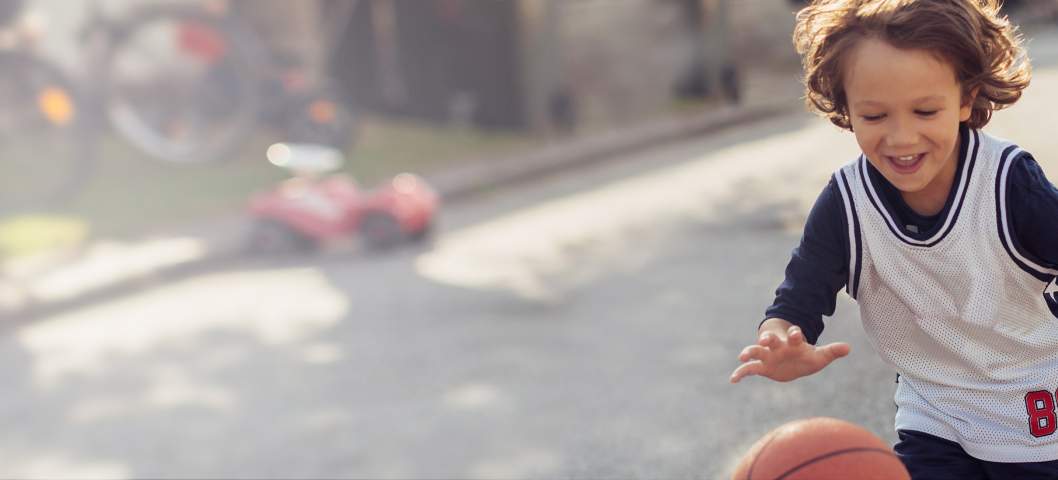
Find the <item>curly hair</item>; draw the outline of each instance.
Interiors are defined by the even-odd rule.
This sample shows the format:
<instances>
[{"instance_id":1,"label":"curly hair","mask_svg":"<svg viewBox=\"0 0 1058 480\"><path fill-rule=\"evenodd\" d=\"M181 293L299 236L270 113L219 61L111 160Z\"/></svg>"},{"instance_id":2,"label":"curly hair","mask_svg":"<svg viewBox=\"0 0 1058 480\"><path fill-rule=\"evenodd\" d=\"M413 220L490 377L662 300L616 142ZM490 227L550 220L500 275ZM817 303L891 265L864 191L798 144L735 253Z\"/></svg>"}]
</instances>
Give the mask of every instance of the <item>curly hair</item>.
<instances>
[{"instance_id":1,"label":"curly hair","mask_svg":"<svg viewBox=\"0 0 1058 480\"><path fill-rule=\"evenodd\" d=\"M989 122L993 111L1004 108L1016 102L1030 82L1031 69L1016 28L999 11L999 0L815 0L797 13L793 42L802 59L807 106L843 129L851 130L844 80L845 55L863 38L878 38L897 48L926 50L953 66L965 102L970 100L971 92L977 92L967 124L972 128L981 128Z\"/></svg>"}]
</instances>

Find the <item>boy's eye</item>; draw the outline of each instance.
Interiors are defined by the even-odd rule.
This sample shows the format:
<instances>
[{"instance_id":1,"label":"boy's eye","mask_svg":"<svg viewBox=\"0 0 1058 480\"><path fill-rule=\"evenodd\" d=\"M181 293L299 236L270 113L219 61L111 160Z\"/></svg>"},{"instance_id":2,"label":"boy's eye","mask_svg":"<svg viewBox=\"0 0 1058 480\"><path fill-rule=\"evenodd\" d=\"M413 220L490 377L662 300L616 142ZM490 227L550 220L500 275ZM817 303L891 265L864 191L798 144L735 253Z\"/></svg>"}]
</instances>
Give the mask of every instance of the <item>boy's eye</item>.
<instances>
[{"instance_id":1,"label":"boy's eye","mask_svg":"<svg viewBox=\"0 0 1058 480\"><path fill-rule=\"evenodd\" d=\"M862 115L862 118L866 121L876 121L882 119L886 115L882 114L878 114L880 115Z\"/></svg>"},{"instance_id":2,"label":"boy's eye","mask_svg":"<svg viewBox=\"0 0 1058 480\"><path fill-rule=\"evenodd\" d=\"M935 115L938 111L936 110L916 110L915 113L921 116L927 117Z\"/></svg>"}]
</instances>

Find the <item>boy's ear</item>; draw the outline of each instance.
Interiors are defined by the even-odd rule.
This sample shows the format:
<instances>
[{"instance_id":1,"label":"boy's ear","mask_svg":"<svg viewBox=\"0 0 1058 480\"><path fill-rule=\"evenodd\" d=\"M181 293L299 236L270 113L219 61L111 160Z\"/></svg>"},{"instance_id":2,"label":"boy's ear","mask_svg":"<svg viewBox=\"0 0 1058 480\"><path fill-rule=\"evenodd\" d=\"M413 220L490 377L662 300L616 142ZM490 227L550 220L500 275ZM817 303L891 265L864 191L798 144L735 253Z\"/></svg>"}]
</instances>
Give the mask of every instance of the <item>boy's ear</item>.
<instances>
[{"instance_id":1,"label":"boy's ear","mask_svg":"<svg viewBox=\"0 0 1058 480\"><path fill-rule=\"evenodd\" d=\"M976 98L980 91L980 85L977 85L969 91L963 100L963 104L972 106Z\"/></svg>"},{"instance_id":2,"label":"boy's ear","mask_svg":"<svg viewBox=\"0 0 1058 480\"><path fill-rule=\"evenodd\" d=\"M978 85L971 89L964 97L961 102L959 116L961 122L965 122L970 118L976 98L980 90L980 86Z\"/></svg>"}]
</instances>

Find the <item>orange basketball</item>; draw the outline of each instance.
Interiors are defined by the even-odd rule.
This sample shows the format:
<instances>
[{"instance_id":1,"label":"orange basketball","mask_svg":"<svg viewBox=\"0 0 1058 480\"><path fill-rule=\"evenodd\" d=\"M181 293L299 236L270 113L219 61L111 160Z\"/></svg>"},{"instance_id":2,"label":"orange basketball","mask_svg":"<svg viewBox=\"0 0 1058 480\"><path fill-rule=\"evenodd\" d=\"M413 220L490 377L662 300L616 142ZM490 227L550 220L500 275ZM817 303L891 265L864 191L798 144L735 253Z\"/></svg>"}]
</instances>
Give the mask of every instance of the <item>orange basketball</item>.
<instances>
[{"instance_id":1,"label":"orange basketball","mask_svg":"<svg viewBox=\"0 0 1058 480\"><path fill-rule=\"evenodd\" d=\"M733 480L909 480L909 475L901 462L889 446L868 430L848 422L832 418L819 417L794 421L783 425L771 431L754 444L740 462L734 473Z\"/></svg>"}]
</instances>

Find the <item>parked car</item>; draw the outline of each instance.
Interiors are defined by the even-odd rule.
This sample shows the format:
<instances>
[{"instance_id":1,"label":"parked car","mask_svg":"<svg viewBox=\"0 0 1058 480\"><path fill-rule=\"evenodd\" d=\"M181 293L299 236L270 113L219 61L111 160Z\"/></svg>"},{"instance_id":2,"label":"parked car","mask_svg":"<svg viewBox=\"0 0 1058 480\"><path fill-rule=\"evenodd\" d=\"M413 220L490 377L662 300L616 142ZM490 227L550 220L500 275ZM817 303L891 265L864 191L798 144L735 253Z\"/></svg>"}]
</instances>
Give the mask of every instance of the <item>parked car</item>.
<instances>
[{"instance_id":1,"label":"parked car","mask_svg":"<svg viewBox=\"0 0 1058 480\"><path fill-rule=\"evenodd\" d=\"M421 177L410 173L401 173L376 188L364 190L350 175L335 173L344 161L341 151L323 145L278 143L268 148L267 157L272 164L291 171L294 176L269 191L258 193L250 199L248 210L254 221L245 246L252 253L281 253L311 251L338 239L355 236L370 249L381 249L426 238L431 231L439 204L439 196Z\"/></svg>"}]
</instances>

